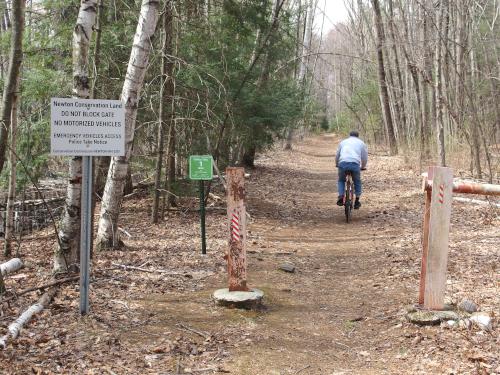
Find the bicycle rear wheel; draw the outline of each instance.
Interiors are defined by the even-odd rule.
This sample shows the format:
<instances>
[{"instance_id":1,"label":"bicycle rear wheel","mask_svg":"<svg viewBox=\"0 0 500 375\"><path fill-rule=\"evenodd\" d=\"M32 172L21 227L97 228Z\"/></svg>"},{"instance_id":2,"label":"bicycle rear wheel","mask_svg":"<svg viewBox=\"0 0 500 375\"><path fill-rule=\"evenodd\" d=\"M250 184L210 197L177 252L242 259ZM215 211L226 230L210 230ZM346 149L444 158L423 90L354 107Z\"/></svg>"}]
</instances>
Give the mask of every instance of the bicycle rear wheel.
<instances>
[{"instance_id":1,"label":"bicycle rear wheel","mask_svg":"<svg viewBox=\"0 0 500 375\"><path fill-rule=\"evenodd\" d=\"M349 179L346 183L345 196L344 202L345 215L347 224L351 221L352 215L353 204L352 199L352 183Z\"/></svg>"},{"instance_id":2,"label":"bicycle rear wheel","mask_svg":"<svg viewBox=\"0 0 500 375\"><path fill-rule=\"evenodd\" d=\"M349 223L351 219L352 213L352 206L350 200L346 200L345 208L345 212L346 222Z\"/></svg>"}]
</instances>

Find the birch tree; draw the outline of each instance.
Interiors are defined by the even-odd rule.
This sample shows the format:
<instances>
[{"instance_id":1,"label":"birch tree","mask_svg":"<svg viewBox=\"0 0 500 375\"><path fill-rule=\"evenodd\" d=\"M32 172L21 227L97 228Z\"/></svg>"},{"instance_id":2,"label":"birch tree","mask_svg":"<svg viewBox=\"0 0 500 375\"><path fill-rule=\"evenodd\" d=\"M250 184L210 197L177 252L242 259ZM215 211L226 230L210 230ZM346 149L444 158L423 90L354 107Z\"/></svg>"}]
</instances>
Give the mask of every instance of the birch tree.
<instances>
[{"instance_id":1,"label":"birch tree","mask_svg":"<svg viewBox=\"0 0 500 375\"><path fill-rule=\"evenodd\" d=\"M81 157L72 157L69 163L69 175L64 212L60 225L59 236L60 240L55 250L54 257L54 272L66 272L72 264L73 265L78 261L79 253L80 225L82 163ZM88 99L90 94L88 69L89 71L89 48L97 11L97 0L81 0L77 21L73 33L73 98L79 98Z\"/></svg>"},{"instance_id":2,"label":"birch tree","mask_svg":"<svg viewBox=\"0 0 500 375\"><path fill-rule=\"evenodd\" d=\"M23 53L22 44L22 36L24 29L24 24L25 2L23 0L14 5L13 3L13 15L12 24L13 34L16 33L12 38L11 43L16 43L11 48L10 53L9 64L17 64L17 74L11 70L9 65L9 75L7 79L15 79L13 90L10 94L10 113L8 114L10 118L10 145L9 160L10 168L8 188L8 195L5 219L4 255L9 258L11 251L14 227L14 214L13 209L16 196L16 171L17 159L16 155L17 133L17 126L19 90L22 58ZM10 89L10 85L6 85L6 88ZM7 123L3 125L7 128Z\"/></svg>"},{"instance_id":3,"label":"birch tree","mask_svg":"<svg viewBox=\"0 0 500 375\"><path fill-rule=\"evenodd\" d=\"M4 256L7 257L11 256L14 228L14 205L16 197L16 176L17 156L15 151L17 142L17 125L19 94L18 95L20 78L18 77L16 88L16 92L13 98L11 114L10 135L10 141L9 164L10 168L8 188L8 196L6 208L5 221L4 248Z\"/></svg>"},{"instance_id":4,"label":"birch tree","mask_svg":"<svg viewBox=\"0 0 500 375\"><path fill-rule=\"evenodd\" d=\"M5 78L3 91L2 104L0 112L0 174L4 166L8 139L8 134L10 126L12 105L17 89L17 83L22 60L22 42L24 26L24 22L25 0L12 0L11 6L12 8L12 24L11 43L9 55L9 65L7 74Z\"/></svg>"},{"instance_id":5,"label":"birch tree","mask_svg":"<svg viewBox=\"0 0 500 375\"><path fill-rule=\"evenodd\" d=\"M118 221L123 195L133 144L138 104L151 49L151 39L155 31L158 18L159 0L143 0L132 48L121 96L121 100L125 107L125 156L113 157L111 161L102 200L97 239L97 248L104 249L119 246L119 240L116 235L118 231Z\"/></svg>"}]
</instances>

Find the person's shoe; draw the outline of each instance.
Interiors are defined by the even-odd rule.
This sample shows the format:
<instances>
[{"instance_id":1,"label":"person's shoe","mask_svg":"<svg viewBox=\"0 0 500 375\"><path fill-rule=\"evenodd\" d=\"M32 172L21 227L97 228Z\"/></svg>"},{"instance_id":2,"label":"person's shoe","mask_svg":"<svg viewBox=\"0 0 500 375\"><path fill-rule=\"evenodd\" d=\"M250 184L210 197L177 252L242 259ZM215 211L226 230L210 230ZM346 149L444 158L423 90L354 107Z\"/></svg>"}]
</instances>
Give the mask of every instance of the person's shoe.
<instances>
[{"instance_id":1,"label":"person's shoe","mask_svg":"<svg viewBox=\"0 0 500 375\"><path fill-rule=\"evenodd\" d=\"M354 209L359 209L361 206L361 201L360 203L359 198L356 198L355 201L354 205Z\"/></svg>"},{"instance_id":2,"label":"person's shoe","mask_svg":"<svg viewBox=\"0 0 500 375\"><path fill-rule=\"evenodd\" d=\"M343 197L341 196L339 196L337 201L337 205L339 206L343 206Z\"/></svg>"}]
</instances>

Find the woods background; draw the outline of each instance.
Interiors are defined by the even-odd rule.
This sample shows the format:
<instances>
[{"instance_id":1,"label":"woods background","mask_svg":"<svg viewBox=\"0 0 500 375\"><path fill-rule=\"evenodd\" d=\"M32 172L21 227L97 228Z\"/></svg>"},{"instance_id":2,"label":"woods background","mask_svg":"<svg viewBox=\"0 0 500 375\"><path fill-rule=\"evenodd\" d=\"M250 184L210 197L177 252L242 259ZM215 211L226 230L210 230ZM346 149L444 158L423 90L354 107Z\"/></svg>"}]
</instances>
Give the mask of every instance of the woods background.
<instances>
[{"instance_id":1,"label":"woods background","mask_svg":"<svg viewBox=\"0 0 500 375\"><path fill-rule=\"evenodd\" d=\"M152 222L159 222L163 209L176 204L176 197L194 193L185 179L189 154L212 154L220 170L229 165L253 166L257 154L279 141L289 149L295 137L307 132L332 131L343 133L354 127L360 129L362 138L377 147L416 158L421 170L430 163L455 166L469 176L498 183L499 165L500 110L498 101L499 59L499 3L493 0L471 1L429 0L345 1L350 18L324 34L326 0L180 0L119 2L104 0L71 1L61 0L1 0L0 76L3 93L1 112L0 163L5 230L5 255L10 256L14 224L13 206L40 182L50 177L69 179L55 253L54 270L65 270L77 261L81 159L73 158L68 171L66 158L49 157L50 97L72 97L120 99L127 103L127 155L113 160L103 157L96 160L95 191L98 202L102 198L97 248L119 247L118 224L121 200L139 180L150 187L153 198Z\"/></svg>"}]
</instances>

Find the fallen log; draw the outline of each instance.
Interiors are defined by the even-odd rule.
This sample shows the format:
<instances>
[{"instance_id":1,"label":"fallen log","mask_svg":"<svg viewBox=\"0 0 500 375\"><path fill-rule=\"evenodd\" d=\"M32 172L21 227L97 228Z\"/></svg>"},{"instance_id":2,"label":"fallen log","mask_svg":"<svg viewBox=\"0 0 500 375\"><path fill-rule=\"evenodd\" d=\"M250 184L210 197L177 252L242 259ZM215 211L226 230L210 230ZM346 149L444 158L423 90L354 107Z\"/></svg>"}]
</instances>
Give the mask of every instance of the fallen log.
<instances>
[{"instance_id":1,"label":"fallen log","mask_svg":"<svg viewBox=\"0 0 500 375\"><path fill-rule=\"evenodd\" d=\"M11 297L3 299L2 302L7 302L27 293L35 291L42 290L42 291L49 288L60 285L67 282L79 280L80 276L72 276L74 277L70 277L53 281L49 283L40 286L27 288L15 293L15 295Z\"/></svg>"},{"instance_id":2,"label":"fallen log","mask_svg":"<svg viewBox=\"0 0 500 375\"><path fill-rule=\"evenodd\" d=\"M4 263L0 264L0 271L3 277L11 273L15 272L24 267L24 265L20 258L14 258Z\"/></svg>"},{"instance_id":3,"label":"fallen log","mask_svg":"<svg viewBox=\"0 0 500 375\"><path fill-rule=\"evenodd\" d=\"M180 328L179 329L191 332L196 334L206 339L208 339L212 337L212 335L208 333L197 330L190 327L181 323L180 323L176 325Z\"/></svg>"},{"instance_id":4,"label":"fallen log","mask_svg":"<svg viewBox=\"0 0 500 375\"><path fill-rule=\"evenodd\" d=\"M12 323L8 327L8 333L0 338L0 347L4 350L7 346L9 339L16 339L24 325L29 322L34 315L39 313L50 304L55 295L57 291L56 289L50 289L34 304L26 310Z\"/></svg>"},{"instance_id":5,"label":"fallen log","mask_svg":"<svg viewBox=\"0 0 500 375\"><path fill-rule=\"evenodd\" d=\"M43 199L40 198L36 199L25 200L21 201L17 201L13 203L16 207L32 205L37 206L45 203L62 202L65 200L65 196L60 196L62 197L59 197Z\"/></svg>"},{"instance_id":6,"label":"fallen log","mask_svg":"<svg viewBox=\"0 0 500 375\"><path fill-rule=\"evenodd\" d=\"M187 271L173 271L162 269L150 269L142 267L132 266L115 263L111 264L118 269L122 269L128 271L136 271L150 273L156 273L168 276L182 276L188 278L197 279L201 279L209 276L213 274L212 272L204 271L193 271L195 272Z\"/></svg>"},{"instance_id":7,"label":"fallen log","mask_svg":"<svg viewBox=\"0 0 500 375\"><path fill-rule=\"evenodd\" d=\"M141 267L125 265L122 264L112 263L112 265L118 268L120 268L124 270L131 270L150 273L158 273L171 275L176 276L183 276L190 275L190 273L188 272L182 272L172 271L161 269L149 269Z\"/></svg>"}]
</instances>

